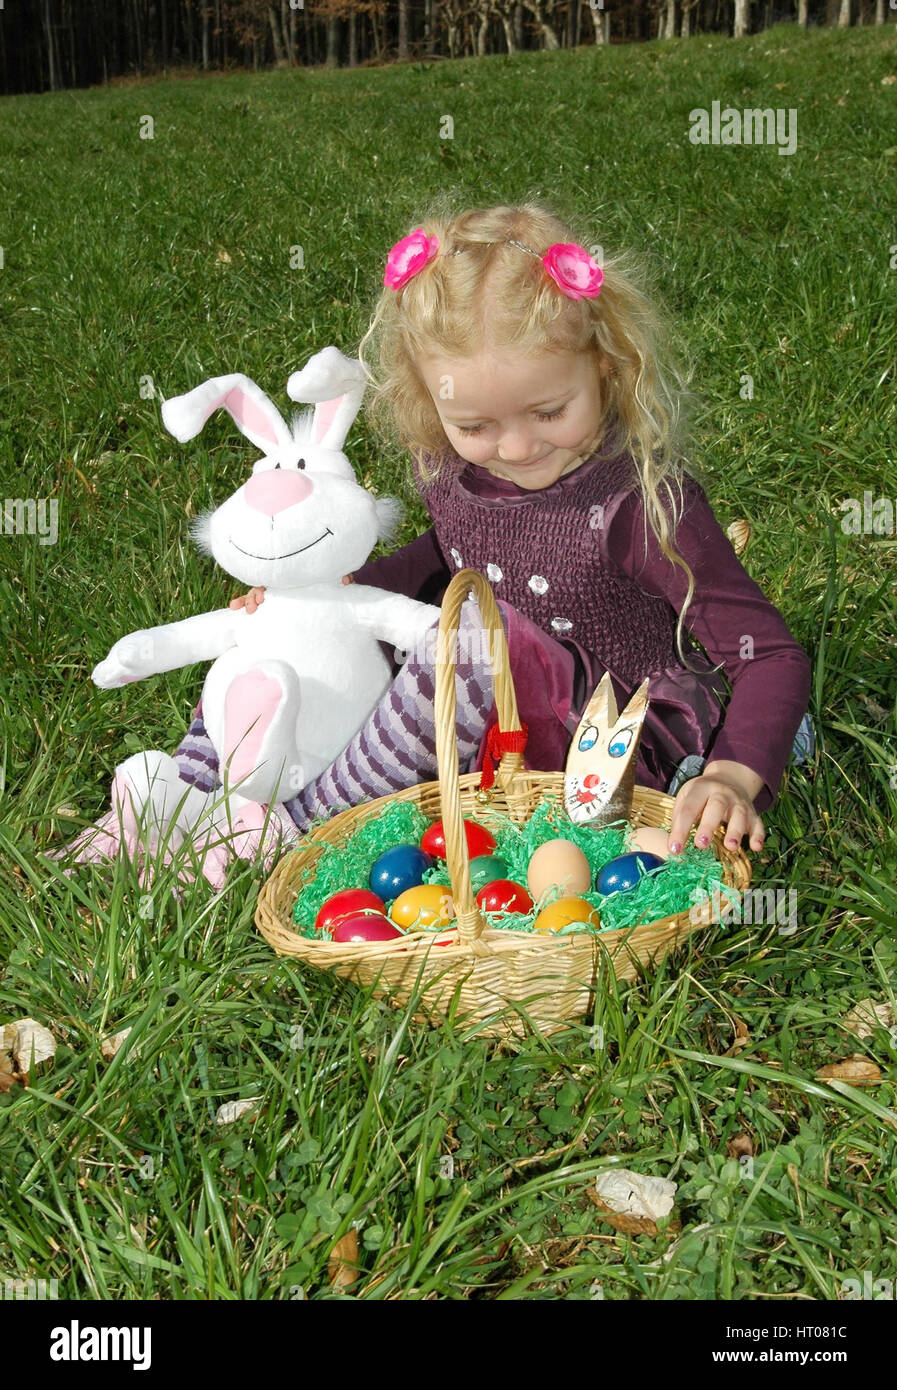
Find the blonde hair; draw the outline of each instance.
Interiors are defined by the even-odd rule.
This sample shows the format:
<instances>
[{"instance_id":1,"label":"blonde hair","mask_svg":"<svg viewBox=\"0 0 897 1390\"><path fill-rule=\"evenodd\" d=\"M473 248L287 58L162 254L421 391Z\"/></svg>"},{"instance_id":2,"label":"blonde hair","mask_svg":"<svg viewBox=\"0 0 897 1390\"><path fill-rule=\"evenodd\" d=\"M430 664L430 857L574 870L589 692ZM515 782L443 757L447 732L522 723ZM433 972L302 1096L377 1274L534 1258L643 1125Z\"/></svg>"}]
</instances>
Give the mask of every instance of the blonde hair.
<instances>
[{"instance_id":1,"label":"blonde hair","mask_svg":"<svg viewBox=\"0 0 897 1390\"><path fill-rule=\"evenodd\" d=\"M683 617L695 590L694 572L674 547L675 528L681 515L684 462L680 445L688 394L686 380L674 360L670 330L640 282L641 274L626 255L603 258L603 285L597 298L572 300L560 292L539 261L508 241L518 241L541 256L552 243L587 242L556 216L535 203L428 216L417 225L439 241L438 255L399 290L384 289L359 348L360 361L373 388L365 410L369 422L382 436L412 451L424 479L435 477L447 464L450 446L431 397L415 364L424 355L465 358L486 350L510 350L534 355L553 351L590 352L604 369L602 425L615 422L614 447L632 454L645 506L645 544L648 522L666 559L683 569L689 584L676 629L677 650L683 662Z\"/></svg>"}]
</instances>

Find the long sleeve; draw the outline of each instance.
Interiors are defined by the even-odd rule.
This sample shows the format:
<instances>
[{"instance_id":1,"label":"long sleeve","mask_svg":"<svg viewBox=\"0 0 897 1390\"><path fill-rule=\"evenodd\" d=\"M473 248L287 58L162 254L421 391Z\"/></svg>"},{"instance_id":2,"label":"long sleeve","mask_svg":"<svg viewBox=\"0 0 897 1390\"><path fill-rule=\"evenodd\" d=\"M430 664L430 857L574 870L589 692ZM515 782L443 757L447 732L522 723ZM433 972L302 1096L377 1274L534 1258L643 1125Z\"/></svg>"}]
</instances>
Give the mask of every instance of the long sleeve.
<instances>
[{"instance_id":1,"label":"long sleeve","mask_svg":"<svg viewBox=\"0 0 897 1390\"><path fill-rule=\"evenodd\" d=\"M702 487L688 476L683 481L683 514L675 533L675 548L693 570L696 587L683 624L698 639L713 662L722 664L732 692L724 720L710 751L709 760L730 760L749 766L765 783L754 803L761 812L775 799L810 692L810 661L778 612L743 568L715 517ZM679 614L687 589L687 579L681 568L666 560L649 525L646 548L643 506L639 492L627 495L607 519L604 540L608 559L648 594L665 597Z\"/></svg>"},{"instance_id":2,"label":"long sleeve","mask_svg":"<svg viewBox=\"0 0 897 1390\"><path fill-rule=\"evenodd\" d=\"M437 542L434 528L430 528L412 542L389 555L368 562L355 571L354 578L357 583L371 585L429 603L439 603L450 580L451 574Z\"/></svg>"}]
</instances>

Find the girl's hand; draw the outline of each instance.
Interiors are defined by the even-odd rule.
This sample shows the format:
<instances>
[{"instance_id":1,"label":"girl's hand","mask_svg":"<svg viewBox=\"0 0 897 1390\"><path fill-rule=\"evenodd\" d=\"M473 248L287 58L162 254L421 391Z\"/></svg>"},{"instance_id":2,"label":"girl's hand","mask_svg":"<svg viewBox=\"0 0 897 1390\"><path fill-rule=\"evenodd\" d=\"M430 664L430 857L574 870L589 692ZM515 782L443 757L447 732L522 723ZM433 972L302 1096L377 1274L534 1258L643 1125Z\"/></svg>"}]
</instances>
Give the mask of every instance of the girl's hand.
<instances>
[{"instance_id":1,"label":"girl's hand","mask_svg":"<svg viewBox=\"0 0 897 1390\"><path fill-rule=\"evenodd\" d=\"M264 586L255 586L248 594L238 596L231 600L229 605L230 609L238 610L245 607L247 615L252 615L264 600L265 590Z\"/></svg>"},{"instance_id":2,"label":"girl's hand","mask_svg":"<svg viewBox=\"0 0 897 1390\"><path fill-rule=\"evenodd\" d=\"M731 849L738 849L743 835L748 834L750 848L755 851L762 849L765 836L764 826L754 807L753 800L763 786L763 780L747 766L729 760L707 763L702 774L685 782L676 795L669 839L671 853L680 852L693 825L697 825L694 843L699 848L707 847L720 822L726 822L725 846Z\"/></svg>"},{"instance_id":3,"label":"girl's hand","mask_svg":"<svg viewBox=\"0 0 897 1390\"><path fill-rule=\"evenodd\" d=\"M265 590L264 586L255 586L247 595L240 595L231 600L229 604L230 609L238 610L245 607L247 615L252 615L264 600ZM351 574L343 577L342 584L349 584L354 582L354 578Z\"/></svg>"}]
</instances>

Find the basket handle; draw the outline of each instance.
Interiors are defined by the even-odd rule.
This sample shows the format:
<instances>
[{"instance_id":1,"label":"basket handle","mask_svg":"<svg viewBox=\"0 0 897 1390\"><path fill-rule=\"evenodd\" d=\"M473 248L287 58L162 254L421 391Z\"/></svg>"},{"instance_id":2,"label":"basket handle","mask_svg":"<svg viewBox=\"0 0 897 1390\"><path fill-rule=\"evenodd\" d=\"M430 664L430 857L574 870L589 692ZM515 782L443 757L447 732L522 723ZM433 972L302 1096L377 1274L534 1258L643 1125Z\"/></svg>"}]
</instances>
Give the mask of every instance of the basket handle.
<instances>
[{"instance_id":1,"label":"basket handle","mask_svg":"<svg viewBox=\"0 0 897 1390\"><path fill-rule=\"evenodd\" d=\"M456 729L455 660L461 609L472 589L490 639L489 646L499 726L503 732L519 732L521 728L503 624L491 587L480 572L464 568L450 581L442 603L435 669L435 742L447 864L461 943L473 946L478 954L488 953L480 939L486 924L473 896L469 855L463 823ZM497 773L502 783L524 769L522 754L504 752Z\"/></svg>"}]
</instances>

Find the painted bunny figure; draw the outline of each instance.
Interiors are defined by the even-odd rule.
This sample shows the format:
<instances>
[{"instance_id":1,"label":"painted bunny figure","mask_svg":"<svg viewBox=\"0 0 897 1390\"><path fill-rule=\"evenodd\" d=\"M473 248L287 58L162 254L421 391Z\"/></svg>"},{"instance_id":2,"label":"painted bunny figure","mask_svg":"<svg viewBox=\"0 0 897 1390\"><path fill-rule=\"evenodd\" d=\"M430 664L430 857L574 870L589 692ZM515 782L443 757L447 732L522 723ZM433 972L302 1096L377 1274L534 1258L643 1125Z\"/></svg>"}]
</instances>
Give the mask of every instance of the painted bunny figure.
<instances>
[{"instance_id":1,"label":"painted bunny figure","mask_svg":"<svg viewBox=\"0 0 897 1390\"><path fill-rule=\"evenodd\" d=\"M638 751L642 729L649 704L648 690L649 681L645 679L619 714L609 674L605 673L586 706L570 747L565 769L564 796L565 809L573 822L599 827L628 817L632 802Z\"/></svg>"},{"instance_id":2,"label":"painted bunny figure","mask_svg":"<svg viewBox=\"0 0 897 1390\"><path fill-rule=\"evenodd\" d=\"M226 794L202 792L180 780L175 760L157 751L135 755L117 768L113 792L118 802L138 813L149 807L153 824L187 832L204 820L222 826L251 804L286 799L328 767L362 725L390 683L390 668L379 641L410 651L439 618L439 609L380 589L342 582L395 527L400 506L393 498L377 499L359 484L341 447L361 404L365 383L360 366L330 345L290 377L287 388L291 399L316 406L295 417L291 429L262 390L241 373L213 379L162 406L164 425L182 443L196 436L215 409L226 408L242 433L264 452L246 483L216 509L196 518L194 539L228 573L245 584L266 586L265 604L255 613L224 608L131 634L118 641L91 674L96 685L108 689L199 661L213 660L202 691L203 718L219 759Z\"/></svg>"}]
</instances>

